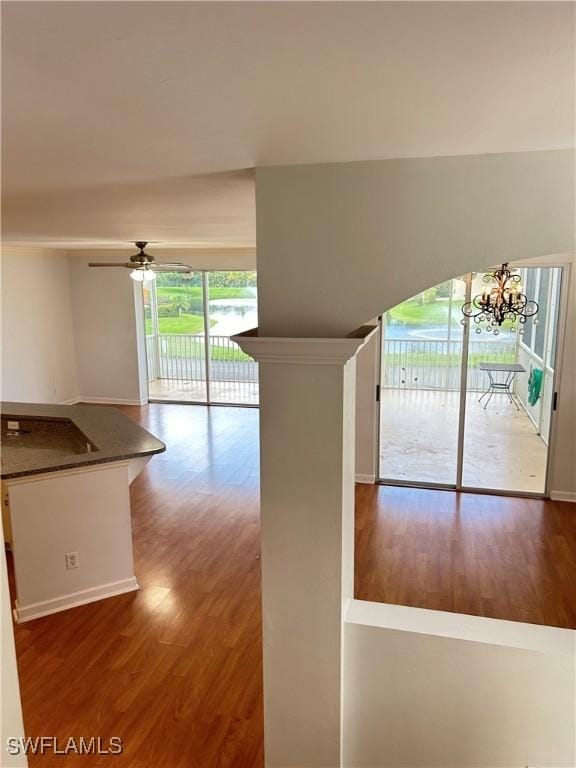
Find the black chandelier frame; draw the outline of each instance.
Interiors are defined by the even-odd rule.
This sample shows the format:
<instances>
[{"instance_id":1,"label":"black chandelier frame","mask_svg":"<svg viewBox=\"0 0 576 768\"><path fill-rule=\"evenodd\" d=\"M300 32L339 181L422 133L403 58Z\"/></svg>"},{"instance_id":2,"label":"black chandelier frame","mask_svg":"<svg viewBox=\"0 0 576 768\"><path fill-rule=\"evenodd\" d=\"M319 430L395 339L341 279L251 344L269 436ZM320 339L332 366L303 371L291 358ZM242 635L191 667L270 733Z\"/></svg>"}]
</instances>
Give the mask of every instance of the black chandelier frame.
<instances>
[{"instance_id":1,"label":"black chandelier frame","mask_svg":"<svg viewBox=\"0 0 576 768\"><path fill-rule=\"evenodd\" d=\"M462 312L466 318L473 319L474 323L478 325L476 332L481 332L481 324L486 323L487 329L498 333L500 328L506 320L510 321L512 330L525 324L528 318L535 316L538 312L539 306L537 302L529 299L519 288L522 279L520 275L512 272L508 267L508 263L505 263L491 274L484 274L483 283L493 286L462 305ZM524 332L521 327L520 333Z\"/></svg>"}]
</instances>

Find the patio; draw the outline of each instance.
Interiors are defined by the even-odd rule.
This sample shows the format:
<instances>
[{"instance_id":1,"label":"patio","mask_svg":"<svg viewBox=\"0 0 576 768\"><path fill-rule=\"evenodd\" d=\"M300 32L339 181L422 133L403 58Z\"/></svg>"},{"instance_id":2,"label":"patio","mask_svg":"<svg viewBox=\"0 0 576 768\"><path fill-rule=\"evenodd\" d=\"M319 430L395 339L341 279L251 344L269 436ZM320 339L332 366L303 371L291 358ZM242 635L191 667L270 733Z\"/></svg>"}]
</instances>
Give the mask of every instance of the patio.
<instances>
[{"instance_id":1,"label":"patio","mask_svg":"<svg viewBox=\"0 0 576 768\"><path fill-rule=\"evenodd\" d=\"M149 396L151 400L183 402L206 402L206 380L156 379L149 382ZM259 399L258 383L251 381L218 381L210 380L210 402L217 403L251 405L258 405Z\"/></svg>"},{"instance_id":2,"label":"patio","mask_svg":"<svg viewBox=\"0 0 576 768\"><path fill-rule=\"evenodd\" d=\"M428 483L455 483L458 434L459 392L446 390L384 389L381 395L380 477L387 479ZM519 410L502 394L495 395L486 409L478 402L479 392L470 392L467 397L463 485L471 487L542 493L545 486L547 447L523 408Z\"/></svg>"}]
</instances>

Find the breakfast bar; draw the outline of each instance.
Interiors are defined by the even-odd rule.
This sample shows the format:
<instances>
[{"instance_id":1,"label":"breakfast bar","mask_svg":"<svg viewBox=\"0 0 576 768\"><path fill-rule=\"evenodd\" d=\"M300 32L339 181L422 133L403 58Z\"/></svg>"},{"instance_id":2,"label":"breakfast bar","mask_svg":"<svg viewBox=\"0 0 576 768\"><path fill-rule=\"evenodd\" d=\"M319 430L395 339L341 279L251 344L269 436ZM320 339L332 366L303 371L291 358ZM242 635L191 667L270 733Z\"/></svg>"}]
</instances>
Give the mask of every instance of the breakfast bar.
<instances>
[{"instance_id":1,"label":"breakfast bar","mask_svg":"<svg viewBox=\"0 0 576 768\"><path fill-rule=\"evenodd\" d=\"M17 621L25 621L86 603L138 589L133 565L129 486L153 455L166 451L163 443L115 408L89 405L51 405L20 403L3 403L1 416L2 438L2 498L4 538L13 555L17 598L13 612Z\"/></svg>"}]
</instances>

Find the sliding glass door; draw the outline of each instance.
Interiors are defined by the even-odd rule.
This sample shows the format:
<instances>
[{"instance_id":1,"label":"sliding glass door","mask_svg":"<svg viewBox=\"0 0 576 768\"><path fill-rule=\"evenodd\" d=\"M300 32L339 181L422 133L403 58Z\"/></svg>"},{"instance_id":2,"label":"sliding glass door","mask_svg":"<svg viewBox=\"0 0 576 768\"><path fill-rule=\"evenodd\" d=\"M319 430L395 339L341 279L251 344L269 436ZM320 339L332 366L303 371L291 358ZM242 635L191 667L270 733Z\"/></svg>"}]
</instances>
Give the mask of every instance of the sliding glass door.
<instances>
[{"instance_id":1,"label":"sliding glass door","mask_svg":"<svg viewBox=\"0 0 576 768\"><path fill-rule=\"evenodd\" d=\"M257 300L256 273L251 271L198 271L187 274L175 273L160 273L155 281L144 284L143 292L146 323L146 340L150 401L252 405L258 404L258 385L257 364L240 350L230 337L257 325Z\"/></svg>"},{"instance_id":2,"label":"sliding glass door","mask_svg":"<svg viewBox=\"0 0 576 768\"><path fill-rule=\"evenodd\" d=\"M465 279L459 278L436 286L402 303L385 314L382 319L382 366L380 441L380 476L387 480L431 485L455 485L457 476L457 451L459 427L462 348L463 329L459 322L459 307L465 296Z\"/></svg>"},{"instance_id":3,"label":"sliding glass door","mask_svg":"<svg viewBox=\"0 0 576 768\"><path fill-rule=\"evenodd\" d=\"M559 268L529 268L520 271L519 290L538 303L538 313L518 329L508 320L495 332L471 333L467 364L466 414L463 438L462 487L539 494L545 493L557 337L561 276ZM483 275L477 275L473 283L473 295L481 290Z\"/></svg>"},{"instance_id":4,"label":"sliding glass door","mask_svg":"<svg viewBox=\"0 0 576 768\"><path fill-rule=\"evenodd\" d=\"M212 402L233 402L254 405L258 404L258 367L254 360L247 355L231 340L231 336L258 326L256 272L235 272L215 271L206 273L208 300L208 328L210 371L210 398Z\"/></svg>"},{"instance_id":5,"label":"sliding glass door","mask_svg":"<svg viewBox=\"0 0 576 768\"><path fill-rule=\"evenodd\" d=\"M204 346L204 307L201 271L187 274L175 273L159 274L155 281L144 283L144 294L146 321L148 374L149 378L149 397L153 400L207 402L207 381Z\"/></svg>"},{"instance_id":6,"label":"sliding glass door","mask_svg":"<svg viewBox=\"0 0 576 768\"><path fill-rule=\"evenodd\" d=\"M529 268L518 271L517 289L538 303L538 313L522 324L506 318L500 327L464 319L461 306L486 289L485 273L471 274L443 283L393 308L382 317L380 412L380 479L386 483L545 495L549 440L554 394L554 377L560 302L561 268Z\"/></svg>"}]
</instances>

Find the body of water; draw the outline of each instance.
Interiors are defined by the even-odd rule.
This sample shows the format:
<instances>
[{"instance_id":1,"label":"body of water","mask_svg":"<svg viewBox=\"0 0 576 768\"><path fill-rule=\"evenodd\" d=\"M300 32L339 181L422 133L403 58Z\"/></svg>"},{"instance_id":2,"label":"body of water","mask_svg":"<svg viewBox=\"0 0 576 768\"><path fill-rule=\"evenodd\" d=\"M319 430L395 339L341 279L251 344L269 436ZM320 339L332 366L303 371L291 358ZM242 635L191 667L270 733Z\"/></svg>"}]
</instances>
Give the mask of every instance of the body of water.
<instances>
[{"instance_id":1,"label":"body of water","mask_svg":"<svg viewBox=\"0 0 576 768\"><path fill-rule=\"evenodd\" d=\"M391 340L435 341L440 340L444 341L448 339L448 330L446 326L414 326L395 324L387 324L385 331L385 338ZM502 330L495 337L493 333L488 333L484 330L479 334L476 333L474 327L472 327L470 337L472 341L491 341L495 343L505 342L509 342L515 338L515 334L507 330ZM452 326L450 337L451 340L456 341L463 339L463 326L459 324Z\"/></svg>"},{"instance_id":2,"label":"body of water","mask_svg":"<svg viewBox=\"0 0 576 768\"><path fill-rule=\"evenodd\" d=\"M209 301L209 311L211 320L216 321L210 330L210 334L215 335L230 336L258 326L257 301L256 297L253 298L221 299L214 299Z\"/></svg>"}]
</instances>

